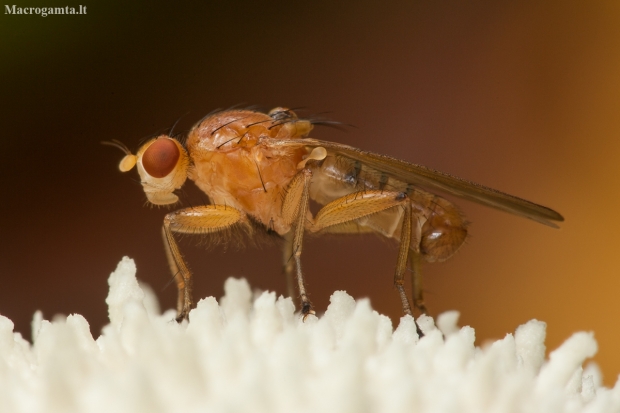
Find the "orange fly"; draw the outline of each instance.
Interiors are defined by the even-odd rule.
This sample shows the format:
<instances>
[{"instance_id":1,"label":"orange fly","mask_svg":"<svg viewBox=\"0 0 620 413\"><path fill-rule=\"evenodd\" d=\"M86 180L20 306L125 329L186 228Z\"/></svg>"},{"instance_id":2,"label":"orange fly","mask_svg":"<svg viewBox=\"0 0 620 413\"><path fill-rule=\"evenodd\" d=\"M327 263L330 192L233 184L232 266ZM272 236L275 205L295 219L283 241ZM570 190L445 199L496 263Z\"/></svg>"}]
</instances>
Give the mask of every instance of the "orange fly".
<instances>
[{"instance_id":1,"label":"orange fly","mask_svg":"<svg viewBox=\"0 0 620 413\"><path fill-rule=\"evenodd\" d=\"M313 127L312 121L299 119L293 111L278 107L267 114L248 110L228 110L209 115L192 128L185 145L167 135L161 135L143 144L135 155L119 142L111 143L127 153L118 166L124 173L136 166L148 201L156 205L176 204L179 198L174 194L189 177L208 197L212 204L176 210L165 216L162 231L169 265L178 287L177 320L187 319L194 302L192 296L192 275L178 247L174 234L208 234L239 229L252 233L261 230L277 233L284 241L284 266L290 293L293 297L293 277L295 273L303 317L314 313L305 288L301 261L304 233L332 233L339 234L377 233L400 242L394 280L405 314L413 314L404 286L407 266L412 270L412 306L425 313L419 263L443 261L451 257L467 238L466 219L452 203L426 190L439 190L557 228L555 221L563 221L563 217L554 210L490 188L415 164L336 143L307 138ZM310 199L323 206L314 216L309 209Z\"/></svg>"}]
</instances>

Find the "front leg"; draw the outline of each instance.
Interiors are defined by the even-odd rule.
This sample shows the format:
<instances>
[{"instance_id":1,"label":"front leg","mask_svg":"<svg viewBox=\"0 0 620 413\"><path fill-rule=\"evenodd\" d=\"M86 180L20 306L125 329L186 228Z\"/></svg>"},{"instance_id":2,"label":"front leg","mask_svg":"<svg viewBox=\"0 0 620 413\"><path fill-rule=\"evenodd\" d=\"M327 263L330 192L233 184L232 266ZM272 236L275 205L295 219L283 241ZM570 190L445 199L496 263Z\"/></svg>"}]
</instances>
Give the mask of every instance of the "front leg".
<instances>
[{"instance_id":1,"label":"front leg","mask_svg":"<svg viewBox=\"0 0 620 413\"><path fill-rule=\"evenodd\" d=\"M244 222L244 215L239 211L231 207L219 205L207 205L198 207L187 208L167 214L164 219L163 230L164 244L169 266L176 282L178 290L177 313L177 321L188 319L189 311L193 308L192 287L192 275L185 262L172 233L201 234L207 234L229 229L235 225Z\"/></svg>"}]
</instances>

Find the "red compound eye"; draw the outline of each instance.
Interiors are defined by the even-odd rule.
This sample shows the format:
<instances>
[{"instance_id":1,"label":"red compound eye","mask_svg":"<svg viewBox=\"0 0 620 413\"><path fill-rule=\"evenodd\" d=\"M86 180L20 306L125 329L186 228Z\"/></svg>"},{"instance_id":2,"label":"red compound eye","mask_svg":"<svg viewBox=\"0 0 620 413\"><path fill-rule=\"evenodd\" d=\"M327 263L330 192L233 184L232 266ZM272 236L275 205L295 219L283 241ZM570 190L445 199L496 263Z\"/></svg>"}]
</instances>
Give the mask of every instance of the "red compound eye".
<instances>
[{"instance_id":1,"label":"red compound eye","mask_svg":"<svg viewBox=\"0 0 620 413\"><path fill-rule=\"evenodd\" d=\"M147 148L142 157L142 164L147 173L151 176L157 178L161 178L166 176L173 170L176 165L180 155L179 149L173 140L166 138L159 138Z\"/></svg>"}]
</instances>

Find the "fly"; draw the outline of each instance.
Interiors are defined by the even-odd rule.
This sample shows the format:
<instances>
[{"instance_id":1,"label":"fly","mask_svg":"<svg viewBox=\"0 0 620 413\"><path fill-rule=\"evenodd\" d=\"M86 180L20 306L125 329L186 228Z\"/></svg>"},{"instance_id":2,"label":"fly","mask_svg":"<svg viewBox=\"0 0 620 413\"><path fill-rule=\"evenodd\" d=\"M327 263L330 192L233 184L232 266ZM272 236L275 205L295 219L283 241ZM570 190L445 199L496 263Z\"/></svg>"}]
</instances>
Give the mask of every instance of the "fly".
<instances>
[{"instance_id":1,"label":"fly","mask_svg":"<svg viewBox=\"0 0 620 413\"><path fill-rule=\"evenodd\" d=\"M447 200L428 191L439 190L556 228L563 217L554 210L502 192L422 166L337 143L308 138L313 126L312 121L301 119L290 109L276 108L266 114L249 110L228 110L209 115L192 128L185 145L167 135L161 135L143 144L134 156L121 142L107 143L122 149L126 154L118 166L123 173L137 167L148 202L157 205L173 205L179 200L175 193L189 177L208 197L211 204L176 210L165 215L162 231L168 262L178 288L177 321L187 319L194 304L192 293L192 275L177 245L174 234L210 234L244 228L248 233L259 230L274 232L284 239L283 262L290 297L294 296L295 277L303 316L315 313L306 291L301 263L304 234L343 234L376 233L399 242L399 246L394 282L405 314L412 315L412 307L425 313L420 266L422 262L439 262L450 258L467 238L467 222L461 212ZM405 290L405 276L408 266L412 274L412 306ZM322 206L314 216L309 208L310 199Z\"/></svg>"}]
</instances>

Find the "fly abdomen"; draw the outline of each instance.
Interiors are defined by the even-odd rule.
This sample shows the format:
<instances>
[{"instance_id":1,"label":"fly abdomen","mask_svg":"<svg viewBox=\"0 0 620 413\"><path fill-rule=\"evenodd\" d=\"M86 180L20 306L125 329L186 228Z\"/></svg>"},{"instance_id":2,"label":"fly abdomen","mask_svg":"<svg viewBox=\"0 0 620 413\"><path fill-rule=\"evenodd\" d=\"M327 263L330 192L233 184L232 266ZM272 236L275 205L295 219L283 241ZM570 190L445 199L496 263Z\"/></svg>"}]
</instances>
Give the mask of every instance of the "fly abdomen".
<instances>
[{"instance_id":1,"label":"fly abdomen","mask_svg":"<svg viewBox=\"0 0 620 413\"><path fill-rule=\"evenodd\" d=\"M427 262L441 262L451 257L460 247L464 242L467 236L467 223L460 211L452 204L443 198L432 196L432 200L428 205L426 211L426 220L422 226L420 244L420 251Z\"/></svg>"}]
</instances>

